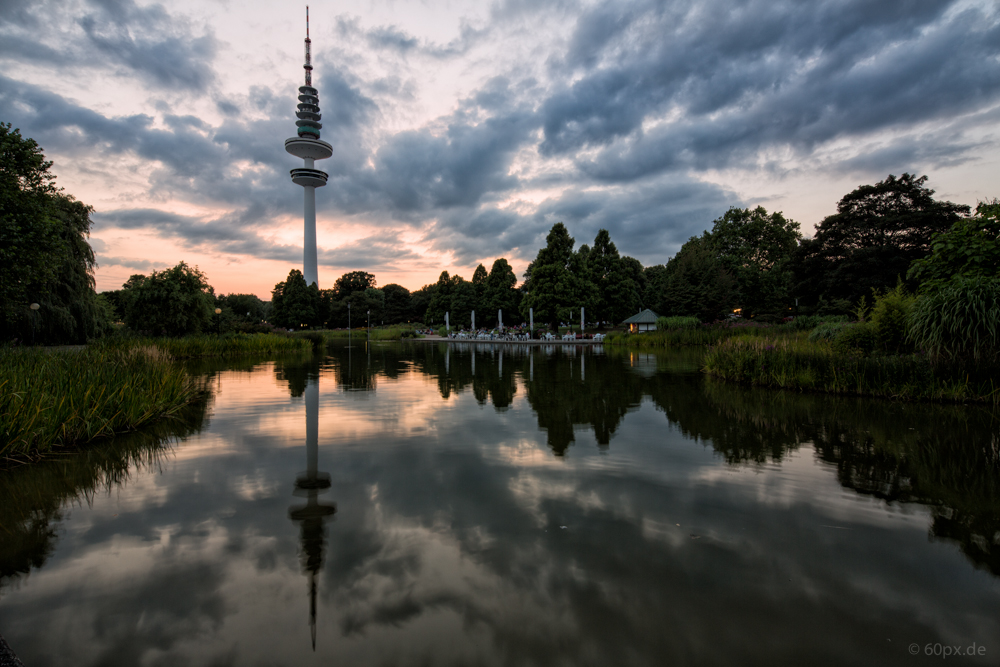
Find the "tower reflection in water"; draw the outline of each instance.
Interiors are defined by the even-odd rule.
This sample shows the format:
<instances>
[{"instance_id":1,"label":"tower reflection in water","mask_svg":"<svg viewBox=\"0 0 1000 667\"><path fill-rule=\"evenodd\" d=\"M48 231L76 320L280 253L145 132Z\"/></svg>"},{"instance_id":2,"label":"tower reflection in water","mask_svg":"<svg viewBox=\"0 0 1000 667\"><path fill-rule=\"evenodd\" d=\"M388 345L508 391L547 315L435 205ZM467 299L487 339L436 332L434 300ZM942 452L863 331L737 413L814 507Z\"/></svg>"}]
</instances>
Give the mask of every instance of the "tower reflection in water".
<instances>
[{"instance_id":1,"label":"tower reflection in water","mask_svg":"<svg viewBox=\"0 0 1000 667\"><path fill-rule=\"evenodd\" d=\"M334 503L327 504L319 502L319 495L329 490L331 485L330 474L318 471L318 423L319 381L317 377L309 380L305 389L306 419L307 471L296 478L294 495L307 498L306 504L290 507L289 517L300 526L300 557L302 565L309 578L310 630L313 651L316 646L316 618L317 576L324 562L324 551L326 535L325 524L337 511Z\"/></svg>"}]
</instances>

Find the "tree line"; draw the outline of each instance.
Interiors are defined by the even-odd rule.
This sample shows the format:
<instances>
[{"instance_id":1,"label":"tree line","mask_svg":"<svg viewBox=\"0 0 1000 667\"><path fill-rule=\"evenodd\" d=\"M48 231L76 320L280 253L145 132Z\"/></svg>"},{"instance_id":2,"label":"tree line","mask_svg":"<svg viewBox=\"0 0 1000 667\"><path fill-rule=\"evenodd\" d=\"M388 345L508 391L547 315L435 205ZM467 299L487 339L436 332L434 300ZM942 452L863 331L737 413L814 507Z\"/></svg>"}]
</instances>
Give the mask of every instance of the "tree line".
<instances>
[{"instance_id":1,"label":"tree line","mask_svg":"<svg viewBox=\"0 0 1000 667\"><path fill-rule=\"evenodd\" d=\"M301 272L294 268L272 291L270 303L250 294L216 295L203 272L184 263L163 271L132 275L121 289L97 294L94 288L95 255L88 242L92 209L56 187L40 147L8 124L0 123L0 338L8 340L74 344L104 335L119 321L136 331L173 335L206 331L255 331L267 328L341 327L419 322L433 326L442 325L447 312L454 327L468 327L474 310L478 326L494 327L501 309L505 325L526 322L531 309L537 325L555 327L562 321L578 321L581 306L588 321L616 324L646 307L663 316L694 316L707 323L735 314L767 321L793 314L845 314L873 291L887 292L900 283L912 290L940 287L957 276L1000 280L1000 201L981 202L975 209L934 198L926 178L905 174L858 188L841 198L835 213L821 221L813 238L804 238L797 222L761 208L731 208L700 236L691 237L667 263L644 267L637 259L620 254L607 229L599 231L591 244L577 246L563 222L554 224L524 274L520 285L507 258L498 258L488 271L481 263L469 279L443 271L437 281L414 291L393 283L379 287L373 274L356 270L340 276L329 290L306 284Z\"/></svg>"}]
</instances>

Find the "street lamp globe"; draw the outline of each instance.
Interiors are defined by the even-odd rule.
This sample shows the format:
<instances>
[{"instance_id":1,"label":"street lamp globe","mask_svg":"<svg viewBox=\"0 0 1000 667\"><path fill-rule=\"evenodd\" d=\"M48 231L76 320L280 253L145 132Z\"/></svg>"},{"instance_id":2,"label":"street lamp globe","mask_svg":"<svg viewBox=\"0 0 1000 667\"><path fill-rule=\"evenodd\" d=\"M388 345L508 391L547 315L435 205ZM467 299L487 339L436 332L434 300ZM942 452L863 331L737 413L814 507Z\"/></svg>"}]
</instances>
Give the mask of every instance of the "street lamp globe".
<instances>
[{"instance_id":1,"label":"street lamp globe","mask_svg":"<svg viewBox=\"0 0 1000 667\"><path fill-rule=\"evenodd\" d=\"M29 306L31 310L35 311L39 310L40 306L38 303L33 303Z\"/></svg>"}]
</instances>

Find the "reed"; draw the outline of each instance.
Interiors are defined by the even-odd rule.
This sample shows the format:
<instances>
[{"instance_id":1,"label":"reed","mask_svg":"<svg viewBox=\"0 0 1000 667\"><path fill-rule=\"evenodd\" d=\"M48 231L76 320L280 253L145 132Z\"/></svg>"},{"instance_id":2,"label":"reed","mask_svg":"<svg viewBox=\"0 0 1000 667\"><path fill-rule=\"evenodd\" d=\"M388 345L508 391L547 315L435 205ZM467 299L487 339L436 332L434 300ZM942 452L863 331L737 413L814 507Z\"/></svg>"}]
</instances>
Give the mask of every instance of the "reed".
<instances>
[{"instance_id":1,"label":"reed","mask_svg":"<svg viewBox=\"0 0 1000 667\"><path fill-rule=\"evenodd\" d=\"M857 395L909 400L1000 403L1000 392L996 386L995 369L958 363L942 362L921 354L868 356L838 353L828 342L806 340L801 337L781 339L748 336L724 341L707 352L704 361L704 370L709 374L742 384L849 395Z\"/></svg>"},{"instance_id":2,"label":"reed","mask_svg":"<svg viewBox=\"0 0 1000 667\"><path fill-rule=\"evenodd\" d=\"M415 325L403 324L405 325L391 325L386 327L374 328L370 329L371 340L376 341L390 341L416 337L415 329ZM351 331L345 330L340 330L322 331L323 335L328 339L347 339L349 336L359 340L364 340L368 337L369 330L364 328Z\"/></svg>"},{"instance_id":3,"label":"reed","mask_svg":"<svg viewBox=\"0 0 1000 667\"><path fill-rule=\"evenodd\" d=\"M911 342L935 355L956 359L970 359L976 361L996 361L1000 353L1000 278L964 278L958 277L939 289L930 292L920 297L915 303L909 316L909 338Z\"/></svg>"},{"instance_id":4,"label":"reed","mask_svg":"<svg viewBox=\"0 0 1000 667\"><path fill-rule=\"evenodd\" d=\"M169 355L159 348L147 344L119 345L94 346L80 351L55 352L35 349L0 348L0 457L35 457L57 447L82 444L104 436L135 429L168 415L173 415L205 395L205 389L182 368L172 362Z\"/></svg>"},{"instance_id":5,"label":"reed","mask_svg":"<svg viewBox=\"0 0 1000 667\"><path fill-rule=\"evenodd\" d=\"M172 359L184 359L204 357L234 358L244 356L262 356L285 352L308 350L313 346L313 342L307 338L277 334L238 334L196 335L179 338L124 338L107 343L108 346L124 349L129 349L137 346L156 347Z\"/></svg>"},{"instance_id":6,"label":"reed","mask_svg":"<svg viewBox=\"0 0 1000 667\"><path fill-rule=\"evenodd\" d=\"M682 346L715 345L725 340L747 336L757 336L764 332L776 338L793 335L797 332L777 326L758 325L750 323L727 324L704 324L691 327L675 328L635 334L615 332L608 334L604 341L606 345L643 349L675 347Z\"/></svg>"}]
</instances>

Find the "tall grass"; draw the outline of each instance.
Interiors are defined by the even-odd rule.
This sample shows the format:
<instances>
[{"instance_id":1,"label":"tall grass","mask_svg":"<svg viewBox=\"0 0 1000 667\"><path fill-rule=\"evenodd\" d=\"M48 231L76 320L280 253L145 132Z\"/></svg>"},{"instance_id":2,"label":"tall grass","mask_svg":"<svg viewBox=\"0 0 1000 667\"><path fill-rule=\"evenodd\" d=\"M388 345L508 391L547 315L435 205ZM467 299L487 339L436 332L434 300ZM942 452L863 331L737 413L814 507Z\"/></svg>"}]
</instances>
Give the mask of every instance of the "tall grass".
<instances>
[{"instance_id":1,"label":"tall grass","mask_svg":"<svg viewBox=\"0 0 1000 667\"><path fill-rule=\"evenodd\" d=\"M306 338L277 334L225 334L221 335L195 335L179 338L126 338L108 342L107 344L124 350L138 346L155 347L173 359L181 359L205 357L233 358L243 356L258 356L311 349L313 343Z\"/></svg>"},{"instance_id":2,"label":"tall grass","mask_svg":"<svg viewBox=\"0 0 1000 667\"><path fill-rule=\"evenodd\" d=\"M658 317L656 321L657 330L688 329L698 327L701 323L697 317L689 316L672 316L670 317Z\"/></svg>"},{"instance_id":3,"label":"tall grass","mask_svg":"<svg viewBox=\"0 0 1000 667\"><path fill-rule=\"evenodd\" d=\"M840 394L882 397L907 400L970 401L1000 403L1000 395L993 369L936 361L926 355L864 356L860 354L841 354L836 352L829 343L798 338L778 339L753 336L726 340L708 351L704 360L704 370L712 375L743 384Z\"/></svg>"},{"instance_id":4,"label":"tall grass","mask_svg":"<svg viewBox=\"0 0 1000 667\"><path fill-rule=\"evenodd\" d=\"M950 283L919 298L913 307L909 319L909 338L915 344L933 354L955 359L962 358L995 361L1000 353L1000 279L980 278L956 278Z\"/></svg>"},{"instance_id":5,"label":"tall grass","mask_svg":"<svg viewBox=\"0 0 1000 667\"><path fill-rule=\"evenodd\" d=\"M54 352L32 349L0 348L0 457L30 457L49 451L54 447L85 443L100 437L138 428L165 416L174 414L204 395L204 391L190 375L171 361L167 353L156 347L145 345L101 345L78 351Z\"/></svg>"},{"instance_id":6,"label":"tall grass","mask_svg":"<svg viewBox=\"0 0 1000 667\"><path fill-rule=\"evenodd\" d=\"M407 324L400 325L391 325L387 327L373 328L370 330L371 340L376 341L384 341L399 340L416 336L415 329L417 325ZM351 337L358 340L366 340L369 333L367 328L350 330L339 330L323 331L322 334L329 339L345 339Z\"/></svg>"},{"instance_id":7,"label":"tall grass","mask_svg":"<svg viewBox=\"0 0 1000 667\"><path fill-rule=\"evenodd\" d=\"M608 334L604 341L606 345L644 349L683 346L714 345L731 338L760 335L763 330L775 337L783 337L795 334L792 330L781 327L771 327L749 323L728 324L699 325L694 327L678 328L633 334L616 332Z\"/></svg>"}]
</instances>

